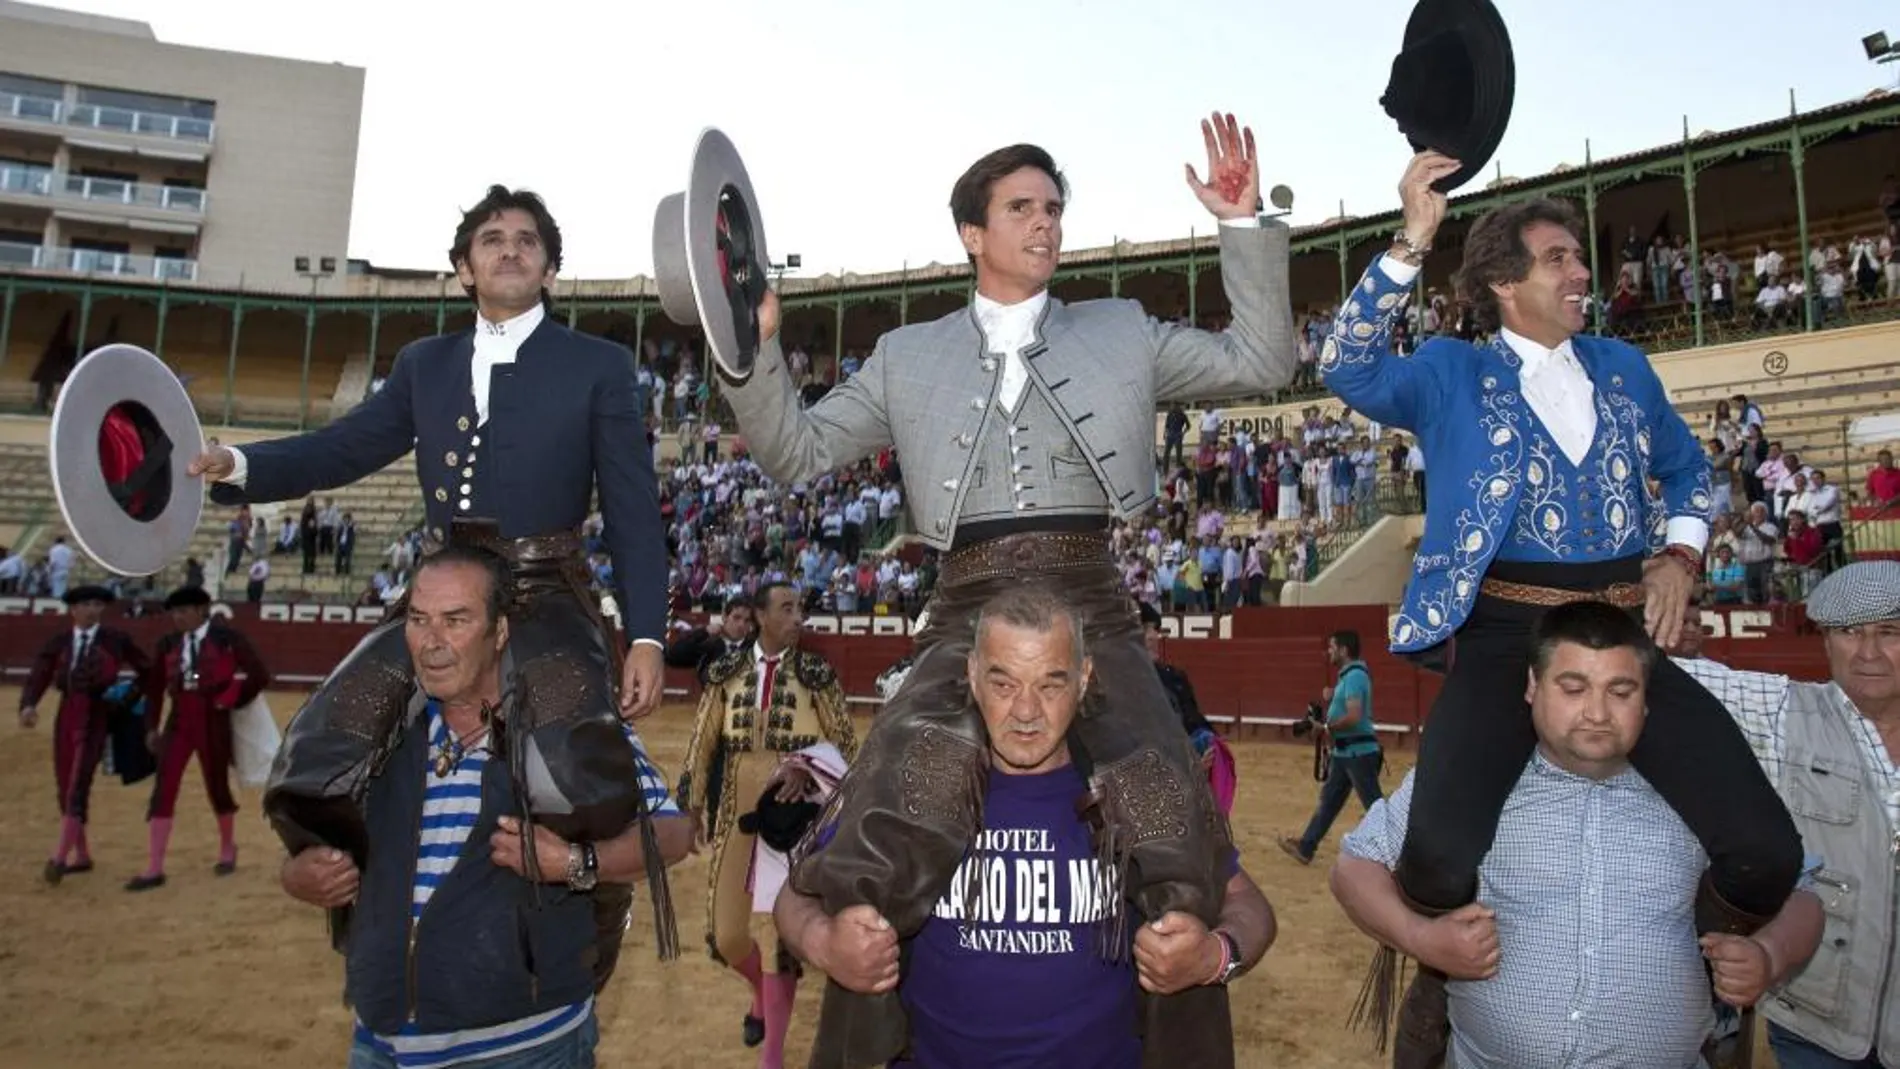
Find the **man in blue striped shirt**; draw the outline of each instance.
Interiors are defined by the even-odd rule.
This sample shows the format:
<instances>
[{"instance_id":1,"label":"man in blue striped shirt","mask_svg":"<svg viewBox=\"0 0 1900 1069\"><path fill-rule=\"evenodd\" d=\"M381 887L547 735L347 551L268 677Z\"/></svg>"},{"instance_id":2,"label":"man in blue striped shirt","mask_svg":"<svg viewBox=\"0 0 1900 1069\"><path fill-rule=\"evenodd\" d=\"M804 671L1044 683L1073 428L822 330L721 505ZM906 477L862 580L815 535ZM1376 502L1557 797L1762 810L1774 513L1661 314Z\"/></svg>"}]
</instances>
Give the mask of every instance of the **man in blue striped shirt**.
<instances>
[{"instance_id":1,"label":"man in blue striped shirt","mask_svg":"<svg viewBox=\"0 0 1900 1069\"><path fill-rule=\"evenodd\" d=\"M423 560L411 585L406 634L418 684L401 741L365 793L371 864L329 848L308 848L285 862L281 882L291 896L323 908L353 907L346 952L346 993L358 1016L348 1069L592 1069L597 1034L593 999L619 940L598 925L594 895L599 884L630 885L645 873L638 824L608 841L568 844L539 822L524 833L523 813L559 813L562 803L531 732L509 733L511 701L500 692L508 641L508 580L502 562L478 551L451 546ZM671 801L666 783L628 726L643 791L665 860L671 865L690 849L691 829Z\"/></svg>"},{"instance_id":2,"label":"man in blue striped shirt","mask_svg":"<svg viewBox=\"0 0 1900 1069\"><path fill-rule=\"evenodd\" d=\"M1822 909L1814 894L1798 890L1774 919L1751 935L1711 933L1698 941L1694 910L1707 856L1679 816L1627 762L1646 719L1646 684L1657 653L1636 618L1605 603L1577 602L1548 611L1536 626L1528 692L1539 748L1507 799L1491 850L1480 865L1478 900L1442 916L1423 918L1408 906L1393 875L1408 830L1412 776L1347 836L1331 887L1350 918L1377 940L1448 976L1451 1069L1628 1066L1680 1069L1698 1065L1714 1020L1709 968L1723 1002L1744 1007L1806 963L1822 936ZM1413 1023L1401 1012L1401 1032Z\"/></svg>"}]
</instances>

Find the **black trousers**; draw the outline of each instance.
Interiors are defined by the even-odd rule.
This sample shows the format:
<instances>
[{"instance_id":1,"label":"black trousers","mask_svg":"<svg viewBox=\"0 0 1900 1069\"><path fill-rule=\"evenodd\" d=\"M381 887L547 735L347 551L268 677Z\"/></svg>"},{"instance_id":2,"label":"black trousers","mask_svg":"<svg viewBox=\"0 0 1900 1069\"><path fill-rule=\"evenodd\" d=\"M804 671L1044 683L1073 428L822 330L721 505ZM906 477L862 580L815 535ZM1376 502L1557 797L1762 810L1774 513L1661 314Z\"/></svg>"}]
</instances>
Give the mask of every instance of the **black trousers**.
<instances>
[{"instance_id":1,"label":"black trousers","mask_svg":"<svg viewBox=\"0 0 1900 1069\"><path fill-rule=\"evenodd\" d=\"M1532 651L1529 632L1543 610L1480 595L1468 620L1456 634L1452 663L1421 740L1408 833L1396 876L1409 899L1423 907L1449 910L1474 900L1478 868L1491 845L1505 801L1533 753L1537 741L1525 697ZM1758 915L1774 915L1795 887L1802 859L1802 844L1791 818L1740 731L1719 701L1671 660L1660 656L1648 684L1648 714L1630 762L1694 832L1710 859L1710 876L1716 891L1734 907ZM1596 590L1641 578L1639 557L1603 564L1545 565L1493 563L1490 578L1565 589Z\"/></svg>"}]
</instances>

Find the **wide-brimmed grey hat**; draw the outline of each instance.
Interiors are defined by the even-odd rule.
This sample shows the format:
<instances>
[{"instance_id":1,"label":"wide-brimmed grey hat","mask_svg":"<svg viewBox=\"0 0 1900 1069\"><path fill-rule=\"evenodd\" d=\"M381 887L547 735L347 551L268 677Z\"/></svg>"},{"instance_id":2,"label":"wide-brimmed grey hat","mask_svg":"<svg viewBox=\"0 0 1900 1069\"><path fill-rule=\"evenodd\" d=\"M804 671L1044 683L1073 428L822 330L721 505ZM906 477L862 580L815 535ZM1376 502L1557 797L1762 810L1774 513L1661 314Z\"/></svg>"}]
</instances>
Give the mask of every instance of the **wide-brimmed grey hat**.
<instances>
[{"instance_id":1,"label":"wide-brimmed grey hat","mask_svg":"<svg viewBox=\"0 0 1900 1069\"><path fill-rule=\"evenodd\" d=\"M1827 576L1814 587L1808 598L1806 608L1808 619L1816 625L1832 628L1850 627L1890 620L1900 619L1900 561L1880 560L1850 563Z\"/></svg>"},{"instance_id":2,"label":"wide-brimmed grey hat","mask_svg":"<svg viewBox=\"0 0 1900 1069\"><path fill-rule=\"evenodd\" d=\"M111 344L95 350L79 361L61 389L53 416L49 440L49 463L57 500L68 530L79 548L105 568L125 576L151 575L184 555L199 522L203 504L203 480L186 474L187 465L204 448L202 430L194 406L175 373L152 353L131 344Z\"/></svg>"},{"instance_id":3,"label":"wide-brimmed grey hat","mask_svg":"<svg viewBox=\"0 0 1900 1069\"><path fill-rule=\"evenodd\" d=\"M723 132L709 127L702 132L693 152L686 190L663 197L656 210L653 239L656 282L663 311L678 324L703 328L711 355L726 374L739 380L750 376L761 342L757 308L767 289L767 270L770 264L758 202L737 149Z\"/></svg>"}]
</instances>

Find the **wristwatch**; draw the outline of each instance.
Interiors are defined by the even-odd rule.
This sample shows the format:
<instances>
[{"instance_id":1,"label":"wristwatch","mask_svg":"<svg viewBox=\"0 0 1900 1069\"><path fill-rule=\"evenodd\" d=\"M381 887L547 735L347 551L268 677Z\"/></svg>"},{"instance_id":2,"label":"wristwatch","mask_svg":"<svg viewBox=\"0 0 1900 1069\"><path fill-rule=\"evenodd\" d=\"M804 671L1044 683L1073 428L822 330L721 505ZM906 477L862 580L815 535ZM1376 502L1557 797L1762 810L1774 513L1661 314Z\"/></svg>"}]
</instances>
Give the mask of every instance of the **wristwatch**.
<instances>
[{"instance_id":1,"label":"wristwatch","mask_svg":"<svg viewBox=\"0 0 1900 1069\"><path fill-rule=\"evenodd\" d=\"M1211 933L1222 941L1226 951L1224 965L1213 981L1214 984L1227 985L1242 969L1242 956L1236 939L1231 933L1223 929L1214 929Z\"/></svg>"},{"instance_id":2,"label":"wristwatch","mask_svg":"<svg viewBox=\"0 0 1900 1069\"><path fill-rule=\"evenodd\" d=\"M598 859L594 846L590 843L570 843L566 882L571 890L578 892L588 892L593 890L598 882Z\"/></svg>"},{"instance_id":3,"label":"wristwatch","mask_svg":"<svg viewBox=\"0 0 1900 1069\"><path fill-rule=\"evenodd\" d=\"M1402 228L1393 235L1393 244L1389 254L1402 262L1412 266L1422 266L1426 257L1432 250L1432 245L1428 242L1422 245L1414 243Z\"/></svg>"}]
</instances>

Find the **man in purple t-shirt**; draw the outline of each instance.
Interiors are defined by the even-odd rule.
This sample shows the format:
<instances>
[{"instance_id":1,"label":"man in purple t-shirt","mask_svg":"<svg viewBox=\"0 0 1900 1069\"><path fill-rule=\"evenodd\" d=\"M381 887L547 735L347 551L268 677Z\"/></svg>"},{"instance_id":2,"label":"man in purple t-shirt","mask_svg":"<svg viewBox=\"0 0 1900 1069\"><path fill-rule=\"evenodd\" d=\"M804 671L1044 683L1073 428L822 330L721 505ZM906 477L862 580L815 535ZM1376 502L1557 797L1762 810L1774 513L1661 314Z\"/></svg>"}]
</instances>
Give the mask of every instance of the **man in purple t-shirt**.
<instances>
[{"instance_id":1,"label":"man in purple t-shirt","mask_svg":"<svg viewBox=\"0 0 1900 1069\"><path fill-rule=\"evenodd\" d=\"M1022 1068L1057 1065L1133 1069L1145 1063L1138 1031L1138 989L1168 995L1197 985L1225 983L1260 960L1276 934L1271 906L1235 860L1219 924L1211 931L1187 913L1169 913L1137 929L1129 946L1106 946L1127 904L1113 872L1100 866L1089 824L1077 816L1077 800L1089 790L1083 771L1073 762L1069 732L1092 672L1074 616L1059 600L1043 592L1023 588L1002 594L981 611L968 681L987 728L992 756L981 832L943 899L912 941L902 969L897 935L871 907L859 905L827 917L819 900L784 890L775 917L786 946L849 990L873 995L897 990L910 1020L910 1044L905 1069ZM1158 1050L1148 1063L1166 1062Z\"/></svg>"}]
</instances>

